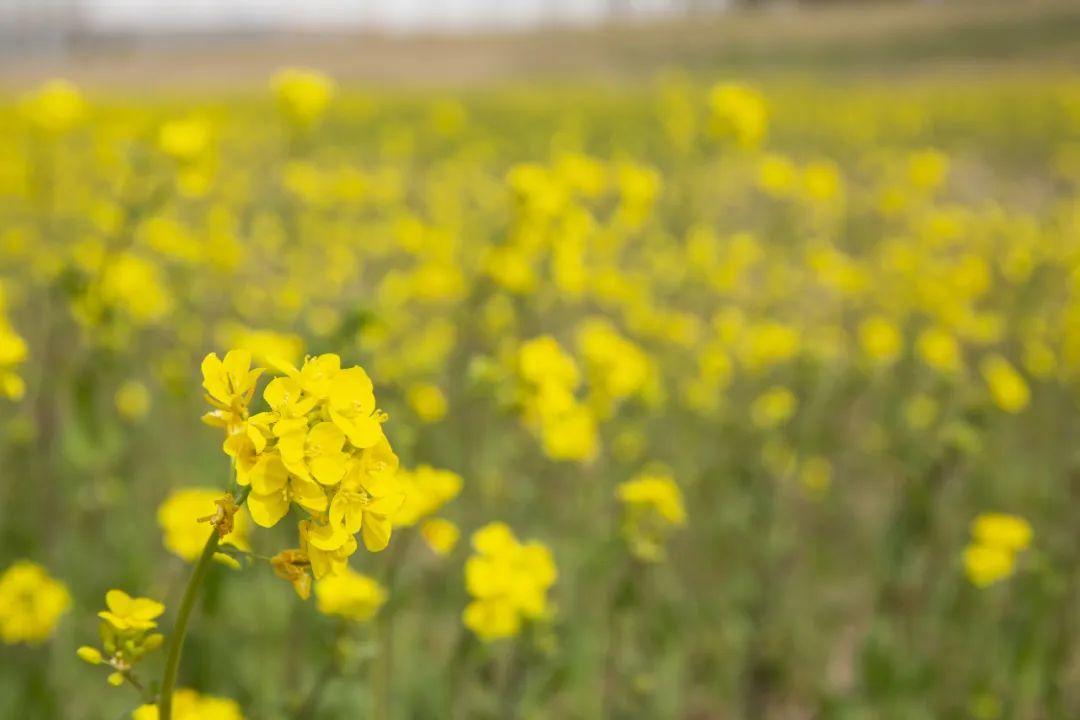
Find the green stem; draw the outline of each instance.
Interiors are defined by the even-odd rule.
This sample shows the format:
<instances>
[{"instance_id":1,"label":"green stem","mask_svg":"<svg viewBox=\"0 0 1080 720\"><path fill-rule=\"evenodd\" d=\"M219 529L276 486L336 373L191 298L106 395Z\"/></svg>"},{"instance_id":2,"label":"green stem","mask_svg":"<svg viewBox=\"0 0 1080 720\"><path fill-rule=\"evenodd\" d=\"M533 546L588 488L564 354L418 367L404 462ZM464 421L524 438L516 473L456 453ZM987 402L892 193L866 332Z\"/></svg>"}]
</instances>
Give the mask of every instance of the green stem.
<instances>
[{"instance_id":1,"label":"green stem","mask_svg":"<svg viewBox=\"0 0 1080 720\"><path fill-rule=\"evenodd\" d=\"M159 720L172 720L172 697L188 623L197 597L210 563L219 545L219 537L215 528L207 541L192 574L184 593L170 640L158 704ZM243 487L235 501L238 506L242 506L251 488Z\"/></svg>"}]
</instances>

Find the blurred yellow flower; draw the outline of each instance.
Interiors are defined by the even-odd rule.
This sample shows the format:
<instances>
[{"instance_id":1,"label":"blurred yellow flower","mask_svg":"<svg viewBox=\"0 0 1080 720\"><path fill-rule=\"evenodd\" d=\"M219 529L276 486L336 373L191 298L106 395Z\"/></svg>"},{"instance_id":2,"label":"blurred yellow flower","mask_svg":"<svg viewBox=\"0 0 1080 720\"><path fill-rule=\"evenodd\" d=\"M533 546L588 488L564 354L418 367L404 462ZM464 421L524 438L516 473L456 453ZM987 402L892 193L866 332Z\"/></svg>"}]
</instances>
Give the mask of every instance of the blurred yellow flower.
<instances>
[{"instance_id":1,"label":"blurred yellow flower","mask_svg":"<svg viewBox=\"0 0 1080 720\"><path fill-rule=\"evenodd\" d=\"M299 68L287 68L278 72L271 82L284 118L291 124L300 128L308 128L320 119L326 111L335 92L335 86L331 79L318 71Z\"/></svg>"},{"instance_id":2,"label":"blurred yellow flower","mask_svg":"<svg viewBox=\"0 0 1080 720\"><path fill-rule=\"evenodd\" d=\"M140 420L146 416L150 409L151 399L150 391L143 382L135 380L127 380L116 391L114 399L116 408L121 417L130 421Z\"/></svg>"},{"instance_id":3,"label":"blurred yellow flower","mask_svg":"<svg viewBox=\"0 0 1080 720\"><path fill-rule=\"evenodd\" d=\"M764 430L772 429L784 424L794 415L798 405L797 397L787 388L780 386L775 386L758 396L754 401L751 408L751 418L755 426Z\"/></svg>"},{"instance_id":4,"label":"blurred yellow flower","mask_svg":"<svg viewBox=\"0 0 1080 720\"><path fill-rule=\"evenodd\" d=\"M172 719L177 720L244 720L240 706L234 700L208 695L202 695L191 689L175 689L172 698ZM132 720L158 720L159 716L157 706L148 704L139 707L132 713Z\"/></svg>"},{"instance_id":5,"label":"blurred yellow flower","mask_svg":"<svg viewBox=\"0 0 1080 720\"><path fill-rule=\"evenodd\" d=\"M722 83L713 87L709 93L710 121L710 130L713 135L721 139L728 140L745 149L753 149L761 144L766 135L768 123L768 112L763 96L751 87L734 83Z\"/></svg>"},{"instance_id":6,"label":"blurred yellow flower","mask_svg":"<svg viewBox=\"0 0 1080 720\"><path fill-rule=\"evenodd\" d=\"M315 586L315 595L319 612L329 615L335 615L351 620L363 622L372 619L386 600L387 594L385 589L374 579L346 567L342 572L328 576L318 581Z\"/></svg>"},{"instance_id":7,"label":"blurred yellow flower","mask_svg":"<svg viewBox=\"0 0 1080 720\"><path fill-rule=\"evenodd\" d=\"M456 524L448 520L440 518L431 518L421 523L420 533L431 550L441 556L448 555L456 546L460 536L460 531Z\"/></svg>"},{"instance_id":8,"label":"blurred yellow flower","mask_svg":"<svg viewBox=\"0 0 1080 720\"><path fill-rule=\"evenodd\" d=\"M215 504L222 496L222 491L213 489L189 487L174 491L158 508L157 521L164 534L163 543L168 550L187 562L193 562L199 557L210 535L210 528L201 520L215 513ZM240 509L233 517L233 530L222 540L222 544L231 545L243 551L251 551L248 540L250 530L246 511Z\"/></svg>"},{"instance_id":9,"label":"blurred yellow flower","mask_svg":"<svg viewBox=\"0 0 1080 720\"><path fill-rule=\"evenodd\" d=\"M34 126L48 133L59 134L69 131L81 123L87 115L87 104L76 86L64 80L54 79L45 83L34 93L25 99L22 109Z\"/></svg>"},{"instance_id":10,"label":"blurred yellow flower","mask_svg":"<svg viewBox=\"0 0 1080 720\"><path fill-rule=\"evenodd\" d=\"M415 383L408 388L407 397L410 406L422 422L432 423L441 420L447 414L447 400L441 389L432 383Z\"/></svg>"},{"instance_id":11,"label":"blurred yellow flower","mask_svg":"<svg viewBox=\"0 0 1080 720\"><path fill-rule=\"evenodd\" d=\"M882 316L877 315L866 318L859 327L859 339L864 354L871 360L878 363L889 363L895 360L902 351L903 343L901 333L894 323Z\"/></svg>"},{"instance_id":12,"label":"blurred yellow flower","mask_svg":"<svg viewBox=\"0 0 1080 720\"><path fill-rule=\"evenodd\" d=\"M40 644L51 637L61 617L67 610L71 602L70 595L65 584L52 578L44 567L27 560L17 560L0 575L0 640L5 644Z\"/></svg>"},{"instance_id":13,"label":"blurred yellow flower","mask_svg":"<svg viewBox=\"0 0 1080 720\"><path fill-rule=\"evenodd\" d=\"M492 522L473 533L472 542L475 553L467 561L465 567L466 587L472 599L463 612L463 624L486 642L519 634L523 620L542 620L551 612L545 593L556 581L557 571L549 549L540 542L520 543L508 526L500 522Z\"/></svg>"},{"instance_id":14,"label":"blurred yellow flower","mask_svg":"<svg viewBox=\"0 0 1080 720\"><path fill-rule=\"evenodd\" d=\"M972 542L964 549L963 558L965 571L970 581L979 588L986 587L1012 575L1016 566L1016 555L1030 546L1033 533L1031 527L1026 520L1018 516L999 513L983 513L975 518L971 526Z\"/></svg>"},{"instance_id":15,"label":"blurred yellow flower","mask_svg":"<svg viewBox=\"0 0 1080 720\"><path fill-rule=\"evenodd\" d=\"M980 364L980 371L990 390L991 395L995 403L1001 410L1011 413L1018 413L1028 406L1030 399L1030 393L1027 384L1023 378L1004 357L995 354L985 357Z\"/></svg>"},{"instance_id":16,"label":"blurred yellow flower","mask_svg":"<svg viewBox=\"0 0 1080 720\"><path fill-rule=\"evenodd\" d=\"M463 485L461 476L449 470L439 469L426 465L420 465L413 470L399 469L397 477L400 492L404 494L404 502L394 516L393 521L396 526L411 526L420 520L437 512L448 502L459 494Z\"/></svg>"},{"instance_id":17,"label":"blurred yellow flower","mask_svg":"<svg viewBox=\"0 0 1080 720\"><path fill-rule=\"evenodd\" d=\"M923 331L919 336L917 342L917 349L920 356L927 365L942 372L951 374L959 372L962 368L962 359L960 347L954 336L946 330L940 327L931 327Z\"/></svg>"},{"instance_id":18,"label":"blurred yellow flower","mask_svg":"<svg viewBox=\"0 0 1080 720\"><path fill-rule=\"evenodd\" d=\"M654 562L664 559L664 544L670 529L686 525L686 513L680 489L671 476L665 472L645 472L630 480L622 483L617 487L616 496L625 507L622 530L623 534L635 556L645 561Z\"/></svg>"},{"instance_id":19,"label":"blurred yellow flower","mask_svg":"<svg viewBox=\"0 0 1080 720\"><path fill-rule=\"evenodd\" d=\"M106 595L107 610L99 612L97 616L106 621L116 632L149 630L158 627L155 619L164 612L165 606L159 602L146 598L133 598L123 591L114 589L109 591Z\"/></svg>"}]
</instances>

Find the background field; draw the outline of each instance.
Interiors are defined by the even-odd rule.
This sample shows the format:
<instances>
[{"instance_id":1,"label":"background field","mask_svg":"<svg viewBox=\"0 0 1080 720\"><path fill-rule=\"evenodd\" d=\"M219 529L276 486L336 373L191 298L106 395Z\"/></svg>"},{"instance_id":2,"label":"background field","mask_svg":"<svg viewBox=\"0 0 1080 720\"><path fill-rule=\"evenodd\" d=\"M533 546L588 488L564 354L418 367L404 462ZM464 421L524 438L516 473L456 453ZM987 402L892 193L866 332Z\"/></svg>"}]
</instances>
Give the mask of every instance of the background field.
<instances>
[{"instance_id":1,"label":"background field","mask_svg":"<svg viewBox=\"0 0 1080 720\"><path fill-rule=\"evenodd\" d=\"M376 621L351 624L321 615L260 561L241 571L213 566L187 642L180 685L239 701L247 718L1033 718L1080 717L1080 550L1074 522L1080 502L1076 385L1080 366L1080 84L1080 9L1073 2L939 3L747 10L696 19L505 35L391 38L373 35L89 40L67 57L5 60L0 73L0 277L8 320L28 346L22 399L0 399L0 570L25 557L68 585L72 604L44 644L0 646L0 716L16 718L124 718L140 700L74 655L97 637L97 613L110 587L165 601L167 635L191 565L166 551L155 513L173 489L226 486L230 471L218 431L205 426L199 362L207 352L248 345L258 358L336 352L370 372L402 468L427 464L461 474L464 490L436 514L459 525L463 539L447 557L432 552L414 527L400 527L384 553L357 552L351 564L390 588ZM550 546L558 569L551 624L490 645L462 627L469 533L494 519ZM530 416L519 360L523 343L552 335L581 371L573 393L596 426L596 451L559 460ZM617 484L662 465L682 488L688 517L658 564L634 561L622 534ZM1018 515L1035 535L1010 575L984 588L973 585L962 562L973 518L988 511ZM291 64L320 69L339 83L325 117L302 133L283 120L267 83L275 70ZM60 134L35 128L31 93L50 77L70 78L87 96L86 116ZM743 83L765 98L767 133L742 143L709 94L716 83ZM161 147L162 124L191 118L210 131L205 148L178 160ZM581 340L585 321L602 317L628 343L606 357ZM294 517L251 537L263 557L296 543ZM116 400L133 381L150 391L146 413ZM987 364L1002 358L1028 393L1023 401ZM444 417L416 397L434 386L448 403ZM761 398L783 388L795 401L789 415ZM133 256L143 263L119 280L115 266Z\"/></svg>"}]
</instances>

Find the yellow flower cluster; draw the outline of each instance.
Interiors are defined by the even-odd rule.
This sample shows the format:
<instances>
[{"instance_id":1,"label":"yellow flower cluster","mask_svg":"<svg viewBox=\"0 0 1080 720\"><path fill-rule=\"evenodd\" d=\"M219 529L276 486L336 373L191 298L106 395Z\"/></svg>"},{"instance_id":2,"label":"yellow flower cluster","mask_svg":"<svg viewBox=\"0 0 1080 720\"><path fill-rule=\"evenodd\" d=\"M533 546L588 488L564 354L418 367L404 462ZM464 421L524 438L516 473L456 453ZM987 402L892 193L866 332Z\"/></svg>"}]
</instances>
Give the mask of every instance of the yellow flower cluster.
<instances>
[{"instance_id":1,"label":"yellow flower cluster","mask_svg":"<svg viewBox=\"0 0 1080 720\"><path fill-rule=\"evenodd\" d=\"M1030 546L1033 532L1029 523L1021 517L998 513L984 513L975 518L971 527L972 541L965 549L963 555L964 568L970 581L979 588L986 587L1012 575L1015 569L1017 554Z\"/></svg>"},{"instance_id":2,"label":"yellow flower cluster","mask_svg":"<svg viewBox=\"0 0 1080 720\"><path fill-rule=\"evenodd\" d=\"M439 555L447 555L456 545L460 532L455 524L447 519L430 517L460 493L463 483L461 476L449 470L436 468L422 464L411 470L398 470L397 479L406 499L393 519L394 526L412 526L421 521L420 533L432 551Z\"/></svg>"},{"instance_id":3,"label":"yellow flower cluster","mask_svg":"<svg viewBox=\"0 0 1080 720\"><path fill-rule=\"evenodd\" d=\"M665 558L665 543L670 530L686 525L686 514L681 491L669 473L649 471L619 485L616 492L618 500L624 505L622 532L635 557L646 562L657 562Z\"/></svg>"},{"instance_id":4,"label":"yellow flower cluster","mask_svg":"<svg viewBox=\"0 0 1080 720\"><path fill-rule=\"evenodd\" d=\"M473 599L466 607L462 615L465 626L486 642L514 636L521 631L523 620L538 621L548 618L552 611L547 598L547 591L557 580L557 571L550 550L537 540L521 544L507 525L500 522L492 522L474 532L471 539L475 554L468 559L465 566L466 589Z\"/></svg>"},{"instance_id":5,"label":"yellow flower cluster","mask_svg":"<svg viewBox=\"0 0 1080 720\"><path fill-rule=\"evenodd\" d=\"M282 113L288 122L299 128L308 128L313 125L323 116L333 97L335 84L323 74L313 70L297 68L288 68L278 72L272 82Z\"/></svg>"},{"instance_id":6,"label":"yellow flower cluster","mask_svg":"<svg viewBox=\"0 0 1080 720\"><path fill-rule=\"evenodd\" d=\"M92 665L104 664L112 669L107 681L116 687L127 681L135 683L132 673L136 665L148 654L160 648L165 640L163 635L152 631L157 628L156 620L166 609L162 603L146 598L133 598L121 590L113 589L106 594L106 609L97 614L104 621L100 625L101 649L89 646L81 646L77 652L79 657Z\"/></svg>"},{"instance_id":7,"label":"yellow flower cluster","mask_svg":"<svg viewBox=\"0 0 1080 720\"><path fill-rule=\"evenodd\" d=\"M339 355L329 354L307 358L300 369L283 362L280 368L285 375L270 380L262 395L269 409L252 415L248 409L263 369L251 367L251 352L233 349L222 360L212 353L203 360L202 369L207 400L214 408L203 420L226 431L223 449L235 462L237 484L250 490L246 503L254 523L267 528L275 526L295 504L307 517L299 523L299 546L275 557L275 570L292 581L300 596L307 597L311 585L304 568L309 566L316 580L343 571L358 546L355 536L359 534L369 552L383 551L391 538L392 520L405 498L395 478L399 462L381 428L387 416L377 408L372 382L362 367L342 368Z\"/></svg>"},{"instance_id":8,"label":"yellow flower cluster","mask_svg":"<svg viewBox=\"0 0 1080 720\"><path fill-rule=\"evenodd\" d=\"M201 694L191 689L178 689L173 692L172 717L176 720L243 720L243 715L239 705L231 699ZM132 720L159 720L158 706L149 704L138 707L132 715Z\"/></svg>"},{"instance_id":9,"label":"yellow flower cluster","mask_svg":"<svg viewBox=\"0 0 1080 720\"><path fill-rule=\"evenodd\" d=\"M541 336L523 343L518 352L518 371L522 386L522 400L527 424L539 434L544 451L553 460L589 460L596 454L598 446L596 421L589 407L576 398L575 393L581 379L577 364L552 336Z\"/></svg>"},{"instance_id":10,"label":"yellow flower cluster","mask_svg":"<svg viewBox=\"0 0 1080 720\"><path fill-rule=\"evenodd\" d=\"M45 568L28 560L18 560L0 574L0 642L7 644L39 644L51 637L61 617L68 609L71 599L66 585L50 576Z\"/></svg>"}]
</instances>

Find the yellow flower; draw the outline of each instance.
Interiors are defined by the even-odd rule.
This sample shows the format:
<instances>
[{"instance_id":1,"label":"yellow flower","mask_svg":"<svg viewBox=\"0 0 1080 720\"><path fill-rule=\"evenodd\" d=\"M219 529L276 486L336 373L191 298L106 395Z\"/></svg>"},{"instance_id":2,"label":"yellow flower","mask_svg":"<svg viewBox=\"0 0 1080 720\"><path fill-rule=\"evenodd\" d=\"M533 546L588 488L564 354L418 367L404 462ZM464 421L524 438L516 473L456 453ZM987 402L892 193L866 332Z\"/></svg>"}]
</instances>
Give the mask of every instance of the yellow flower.
<instances>
[{"instance_id":1,"label":"yellow flower","mask_svg":"<svg viewBox=\"0 0 1080 720\"><path fill-rule=\"evenodd\" d=\"M820 495L826 493L831 485L832 477L832 465L827 458L815 456L807 458L802 462L799 473L799 480L810 492Z\"/></svg>"},{"instance_id":2,"label":"yellow flower","mask_svg":"<svg viewBox=\"0 0 1080 720\"><path fill-rule=\"evenodd\" d=\"M55 79L47 82L25 101L23 108L30 121L38 128L48 133L59 134L69 131L83 121L87 113L86 103L78 89L67 81Z\"/></svg>"},{"instance_id":3,"label":"yellow flower","mask_svg":"<svg viewBox=\"0 0 1080 720\"><path fill-rule=\"evenodd\" d=\"M954 336L942 328L938 327L931 327L922 332L917 341L917 350L926 364L933 368L946 373L957 373L961 368L962 359L960 347Z\"/></svg>"},{"instance_id":4,"label":"yellow flower","mask_svg":"<svg viewBox=\"0 0 1080 720\"><path fill-rule=\"evenodd\" d=\"M463 484L462 478L457 474L449 470L438 469L425 465L420 465L414 471L399 470L396 476L400 491L404 496L404 502L394 516L394 526L411 526L421 519L437 512L441 507L459 494Z\"/></svg>"},{"instance_id":5,"label":"yellow flower","mask_svg":"<svg viewBox=\"0 0 1080 720\"><path fill-rule=\"evenodd\" d=\"M114 399L117 410L122 417L130 421L135 421L144 418L150 409L151 396L149 391L144 383L134 380L125 381L117 390Z\"/></svg>"},{"instance_id":6,"label":"yellow flower","mask_svg":"<svg viewBox=\"0 0 1080 720\"><path fill-rule=\"evenodd\" d=\"M345 435L339 427L330 422L321 422L308 429L306 419L299 419L295 421L281 421L275 427L275 433L280 435L277 446L282 461L288 470L302 480L309 482L313 479L324 485L331 486L340 482L346 471L349 455L342 450L345 444ZM283 433L282 426L287 426Z\"/></svg>"},{"instance_id":7,"label":"yellow flower","mask_svg":"<svg viewBox=\"0 0 1080 720\"><path fill-rule=\"evenodd\" d=\"M308 571L311 563L308 554L299 549L288 549L280 552L271 559L271 564L277 576L292 583L295 591L301 599L306 600L310 597L312 586L312 578Z\"/></svg>"},{"instance_id":8,"label":"yellow flower","mask_svg":"<svg viewBox=\"0 0 1080 720\"><path fill-rule=\"evenodd\" d=\"M777 386L768 390L756 398L751 409L751 418L756 426L765 430L772 429L784 424L793 416L797 408L798 402L796 397L788 388Z\"/></svg>"},{"instance_id":9,"label":"yellow flower","mask_svg":"<svg viewBox=\"0 0 1080 720\"><path fill-rule=\"evenodd\" d=\"M288 122L300 128L309 128L322 117L329 105L335 90L333 81L325 75L316 71L298 68L287 68L278 72L273 78L272 85L282 112Z\"/></svg>"},{"instance_id":10,"label":"yellow flower","mask_svg":"<svg viewBox=\"0 0 1080 720\"><path fill-rule=\"evenodd\" d=\"M158 133L157 143L162 152L179 162L184 163L192 162L205 154L210 146L212 129L209 123L202 119L193 118L169 121L162 125Z\"/></svg>"},{"instance_id":11,"label":"yellow flower","mask_svg":"<svg viewBox=\"0 0 1080 720\"><path fill-rule=\"evenodd\" d=\"M577 367L572 357L565 353L556 340L549 336L541 336L523 343L518 352L519 371L524 381L537 385L552 383L572 388L578 384L580 378Z\"/></svg>"},{"instance_id":12,"label":"yellow flower","mask_svg":"<svg viewBox=\"0 0 1080 720\"><path fill-rule=\"evenodd\" d=\"M10 327L6 323L6 319L0 314L0 396L15 400L20 399L24 393L25 387L22 378L14 372L14 368L25 361L28 353L25 341Z\"/></svg>"},{"instance_id":13,"label":"yellow flower","mask_svg":"<svg viewBox=\"0 0 1080 720\"><path fill-rule=\"evenodd\" d=\"M61 616L67 611L71 600L66 586L61 582L50 577L45 568L27 560L19 560L12 564L0 577L0 640L5 644L40 644L52 635Z\"/></svg>"},{"instance_id":14,"label":"yellow flower","mask_svg":"<svg viewBox=\"0 0 1080 720\"><path fill-rule=\"evenodd\" d=\"M418 383L408 387L407 398L410 406L421 421L428 423L436 422L445 417L447 410L447 402L445 396L437 385L427 383Z\"/></svg>"},{"instance_id":15,"label":"yellow flower","mask_svg":"<svg viewBox=\"0 0 1080 720\"><path fill-rule=\"evenodd\" d=\"M222 496L221 491L207 488L184 488L174 492L162 503L157 512L157 521L164 533L163 541L166 549L186 561L192 562L198 558L209 536L209 529L199 519L214 513L216 503ZM246 513L241 509L233 517L233 530L222 540L223 544L229 544L246 551L250 550L248 521Z\"/></svg>"},{"instance_id":16,"label":"yellow flower","mask_svg":"<svg viewBox=\"0 0 1080 720\"><path fill-rule=\"evenodd\" d=\"M247 507L255 523L266 528L273 527L287 514L291 503L295 503L310 513L321 513L327 509L328 503L324 490L313 480L307 480L291 475L279 456L271 453L259 458L248 476L252 488L247 501Z\"/></svg>"},{"instance_id":17,"label":"yellow flower","mask_svg":"<svg viewBox=\"0 0 1080 720\"><path fill-rule=\"evenodd\" d=\"M97 616L106 621L116 632L122 632L130 630L141 631L149 630L157 627L155 619L164 612L165 606L159 602L146 598L133 598L121 590L112 589L106 595L106 603L108 610L99 612Z\"/></svg>"},{"instance_id":18,"label":"yellow flower","mask_svg":"<svg viewBox=\"0 0 1080 720\"><path fill-rule=\"evenodd\" d=\"M189 689L176 689L173 694L172 703L172 717L176 720L243 720L243 715L239 705L230 699L201 694ZM158 720L159 716L157 706L148 704L139 707L132 713L132 720Z\"/></svg>"},{"instance_id":19,"label":"yellow flower","mask_svg":"<svg viewBox=\"0 0 1080 720\"><path fill-rule=\"evenodd\" d=\"M365 546L369 551L376 552L383 550L388 545L392 532L393 520L404 500L403 494L388 477L393 475L397 461L387 443L364 452L366 456L354 461L330 504L329 517L331 526L351 535L361 531ZM372 459L376 452L381 449L383 459Z\"/></svg>"},{"instance_id":20,"label":"yellow flower","mask_svg":"<svg viewBox=\"0 0 1080 720\"><path fill-rule=\"evenodd\" d=\"M686 522L686 513L680 489L671 476L664 472L645 472L631 480L621 483L616 490L616 496L625 507L623 534L636 557L648 561L656 561L664 558L664 542L670 529L684 526Z\"/></svg>"},{"instance_id":21,"label":"yellow flower","mask_svg":"<svg viewBox=\"0 0 1080 720\"><path fill-rule=\"evenodd\" d=\"M202 362L203 386L206 391L206 400L217 409L202 418L209 424L229 428L235 426L242 420L256 388L256 383L263 372L262 368L251 369L251 352L244 350L232 350L226 354L224 361L220 360L215 353L208 354Z\"/></svg>"},{"instance_id":22,"label":"yellow flower","mask_svg":"<svg viewBox=\"0 0 1080 720\"><path fill-rule=\"evenodd\" d=\"M448 555L456 546L460 536L460 530L453 522L440 518L433 518L424 521L421 525L420 530L421 535L431 550L441 556Z\"/></svg>"},{"instance_id":23,"label":"yellow flower","mask_svg":"<svg viewBox=\"0 0 1080 720\"><path fill-rule=\"evenodd\" d=\"M878 363L889 363L895 360L902 350L902 337L896 325L888 319L882 316L871 316L863 321L859 329L859 338L864 354L871 360Z\"/></svg>"},{"instance_id":24,"label":"yellow flower","mask_svg":"<svg viewBox=\"0 0 1080 720\"><path fill-rule=\"evenodd\" d=\"M362 367L352 367L335 374L329 385L328 407L331 420L342 430L352 445L360 450L371 447L384 439L381 423L386 418L376 408L372 381Z\"/></svg>"},{"instance_id":25,"label":"yellow flower","mask_svg":"<svg viewBox=\"0 0 1080 720\"><path fill-rule=\"evenodd\" d=\"M1030 546L1033 533L1030 524L1024 519L1018 516L999 513L983 513L976 517L972 524L971 531L973 538L979 543L1013 552L1025 550Z\"/></svg>"},{"instance_id":26,"label":"yellow flower","mask_svg":"<svg viewBox=\"0 0 1080 720\"><path fill-rule=\"evenodd\" d=\"M355 537L342 528L331 525L322 525L310 520L300 522L300 539L301 549L309 558L312 572L316 580L321 580L329 574L341 574L347 565L349 557L354 554L358 546Z\"/></svg>"},{"instance_id":27,"label":"yellow flower","mask_svg":"<svg viewBox=\"0 0 1080 720\"><path fill-rule=\"evenodd\" d=\"M1007 360L999 355L991 355L983 359L980 365L980 371L989 388L994 402L1001 410L1011 413L1017 413L1026 408L1030 400L1030 393L1026 382Z\"/></svg>"},{"instance_id":28,"label":"yellow flower","mask_svg":"<svg viewBox=\"0 0 1080 720\"><path fill-rule=\"evenodd\" d=\"M964 550L963 559L966 573L971 582L978 587L983 588L1008 577L1013 573L1015 566L1015 555L1007 550L1001 548L977 544L971 544Z\"/></svg>"},{"instance_id":29,"label":"yellow flower","mask_svg":"<svg viewBox=\"0 0 1080 720\"><path fill-rule=\"evenodd\" d=\"M505 523L494 522L473 533L472 543L476 553L468 559L465 567L466 587L473 599L463 612L463 623L485 642L515 635L520 631L522 619L541 620L551 612L545 595L558 576L551 554L547 547L537 541L521 545Z\"/></svg>"},{"instance_id":30,"label":"yellow flower","mask_svg":"<svg viewBox=\"0 0 1080 720\"><path fill-rule=\"evenodd\" d=\"M729 139L742 148L751 149L760 145L767 133L768 113L763 97L755 90L746 86L734 83L722 83L713 87L709 96L709 103L711 112L710 129L713 135L722 139Z\"/></svg>"},{"instance_id":31,"label":"yellow flower","mask_svg":"<svg viewBox=\"0 0 1080 720\"><path fill-rule=\"evenodd\" d=\"M387 594L385 589L374 579L346 567L340 574L326 576L316 584L315 593L319 612L329 615L334 615L361 622L371 620L386 600Z\"/></svg>"}]
</instances>

